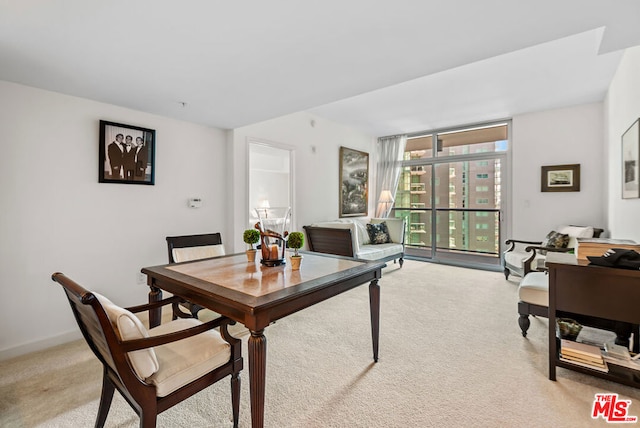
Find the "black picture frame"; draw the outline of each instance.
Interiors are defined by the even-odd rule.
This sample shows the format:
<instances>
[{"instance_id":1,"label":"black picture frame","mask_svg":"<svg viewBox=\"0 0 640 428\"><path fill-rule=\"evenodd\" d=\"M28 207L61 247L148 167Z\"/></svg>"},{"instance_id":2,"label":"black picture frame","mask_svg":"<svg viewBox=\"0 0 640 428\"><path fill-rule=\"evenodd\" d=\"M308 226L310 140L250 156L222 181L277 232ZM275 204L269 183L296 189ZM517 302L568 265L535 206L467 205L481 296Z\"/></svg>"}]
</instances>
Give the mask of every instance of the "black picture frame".
<instances>
[{"instance_id":1,"label":"black picture frame","mask_svg":"<svg viewBox=\"0 0 640 428\"><path fill-rule=\"evenodd\" d=\"M339 166L340 182L340 204L339 202L340 209L339 218L345 217L368 216L368 189L369 167L369 153L343 147L340 147L340 162Z\"/></svg>"},{"instance_id":2,"label":"black picture frame","mask_svg":"<svg viewBox=\"0 0 640 428\"><path fill-rule=\"evenodd\" d=\"M631 199L640 197L640 119L638 119L623 133L622 138L622 199Z\"/></svg>"},{"instance_id":3,"label":"black picture frame","mask_svg":"<svg viewBox=\"0 0 640 428\"><path fill-rule=\"evenodd\" d=\"M571 192L580 191L580 164L568 164L564 165L541 166L541 192Z\"/></svg>"},{"instance_id":4,"label":"black picture frame","mask_svg":"<svg viewBox=\"0 0 640 428\"><path fill-rule=\"evenodd\" d=\"M108 183L155 185L155 164L156 134L155 130L136 126L100 120L99 155L99 183Z\"/></svg>"}]
</instances>

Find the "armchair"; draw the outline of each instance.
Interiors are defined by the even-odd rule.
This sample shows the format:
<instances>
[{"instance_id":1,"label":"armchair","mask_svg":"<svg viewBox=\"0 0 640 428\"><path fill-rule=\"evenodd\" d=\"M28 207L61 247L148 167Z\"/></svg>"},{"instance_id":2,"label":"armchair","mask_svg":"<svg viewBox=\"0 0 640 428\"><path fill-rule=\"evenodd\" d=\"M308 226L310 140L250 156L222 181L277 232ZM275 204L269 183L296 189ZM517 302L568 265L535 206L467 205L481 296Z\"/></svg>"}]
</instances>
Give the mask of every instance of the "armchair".
<instances>
[{"instance_id":1,"label":"armchair","mask_svg":"<svg viewBox=\"0 0 640 428\"><path fill-rule=\"evenodd\" d=\"M573 252L577 245L577 238L598 238L603 233L603 229L586 226L562 226L556 229L558 234L568 236L568 242L566 246L562 247L550 246L546 240L538 241L527 241L523 240L509 239L504 242L510 247L503 253L505 279L508 279L511 273L523 277L528 273L534 271L543 271L547 251L558 252Z\"/></svg>"},{"instance_id":2,"label":"armchair","mask_svg":"<svg viewBox=\"0 0 640 428\"><path fill-rule=\"evenodd\" d=\"M234 427L238 427L240 387L239 374L243 367L243 360L241 356L241 341L228 334L227 326L235 322L223 316L205 323L193 318L175 320L148 330L133 313L144 311L180 301L176 296L161 301L125 309L114 304L105 297L87 290L61 273L54 273L51 278L63 287L78 325L89 347L103 365L103 380L101 397L95 427L104 427L115 389L119 391L140 418L140 427L155 427L157 415L231 374L231 396Z\"/></svg>"}]
</instances>

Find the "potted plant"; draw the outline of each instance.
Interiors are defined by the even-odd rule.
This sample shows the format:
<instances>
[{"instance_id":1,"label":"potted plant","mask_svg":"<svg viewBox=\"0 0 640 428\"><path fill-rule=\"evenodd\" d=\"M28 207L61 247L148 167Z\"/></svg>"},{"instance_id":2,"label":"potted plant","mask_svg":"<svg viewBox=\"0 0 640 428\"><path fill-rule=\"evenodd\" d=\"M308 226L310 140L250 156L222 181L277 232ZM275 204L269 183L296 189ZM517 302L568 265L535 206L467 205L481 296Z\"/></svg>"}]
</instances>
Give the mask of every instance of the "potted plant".
<instances>
[{"instance_id":1,"label":"potted plant","mask_svg":"<svg viewBox=\"0 0 640 428\"><path fill-rule=\"evenodd\" d=\"M297 251L304 245L304 237L303 233L299 232L291 232L288 236L288 247L294 249L294 254L290 257L292 266L292 270L299 270L302 257Z\"/></svg>"},{"instance_id":2,"label":"potted plant","mask_svg":"<svg viewBox=\"0 0 640 428\"><path fill-rule=\"evenodd\" d=\"M246 251L248 262L255 262L256 252L258 251L254 248L254 244L258 243L260 239L260 232L255 229L246 229L243 234L243 240L250 247Z\"/></svg>"}]
</instances>

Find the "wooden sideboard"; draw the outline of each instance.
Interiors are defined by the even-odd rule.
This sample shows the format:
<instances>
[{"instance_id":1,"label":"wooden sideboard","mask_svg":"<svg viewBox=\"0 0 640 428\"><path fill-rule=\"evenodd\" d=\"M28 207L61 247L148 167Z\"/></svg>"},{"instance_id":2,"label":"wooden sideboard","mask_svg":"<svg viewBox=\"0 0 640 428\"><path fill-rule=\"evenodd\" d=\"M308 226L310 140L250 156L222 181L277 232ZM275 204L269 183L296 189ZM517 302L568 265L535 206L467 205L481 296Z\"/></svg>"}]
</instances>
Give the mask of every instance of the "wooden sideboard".
<instances>
[{"instance_id":1,"label":"wooden sideboard","mask_svg":"<svg viewBox=\"0 0 640 428\"><path fill-rule=\"evenodd\" d=\"M609 363L609 373L600 372L559 360L559 341L556 334L556 311L568 312L629 323L636 325L640 324L640 271L630 270L589 265L587 261L580 261L577 265L557 263L547 263L549 274L549 379L556 380L556 367L562 367L635 387L640 387L640 371L629 369ZM639 337L633 337L636 342Z\"/></svg>"}]
</instances>

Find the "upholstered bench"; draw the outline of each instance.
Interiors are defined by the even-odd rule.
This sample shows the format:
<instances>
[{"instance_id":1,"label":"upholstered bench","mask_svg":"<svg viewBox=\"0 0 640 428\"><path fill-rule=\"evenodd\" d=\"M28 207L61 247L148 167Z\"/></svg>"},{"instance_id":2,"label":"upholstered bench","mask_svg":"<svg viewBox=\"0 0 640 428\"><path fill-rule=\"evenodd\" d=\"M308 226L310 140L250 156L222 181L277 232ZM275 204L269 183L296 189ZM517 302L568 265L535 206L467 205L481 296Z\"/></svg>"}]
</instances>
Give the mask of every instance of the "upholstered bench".
<instances>
[{"instance_id":1,"label":"upholstered bench","mask_svg":"<svg viewBox=\"0 0 640 428\"><path fill-rule=\"evenodd\" d=\"M530 324L529 315L540 316L548 318L549 287L548 274L545 272L530 272L524 276L520 283L518 290L518 310L519 316L518 321L523 337L526 337ZM587 326L609 331L615 332L617 337L615 343L624 346L629 346L631 334L634 333L634 337L638 337L639 326L627 323L559 311L557 311L557 317L570 318L574 319L580 323ZM640 340L635 339L633 343L633 351L637 353L640 348Z\"/></svg>"}]
</instances>

